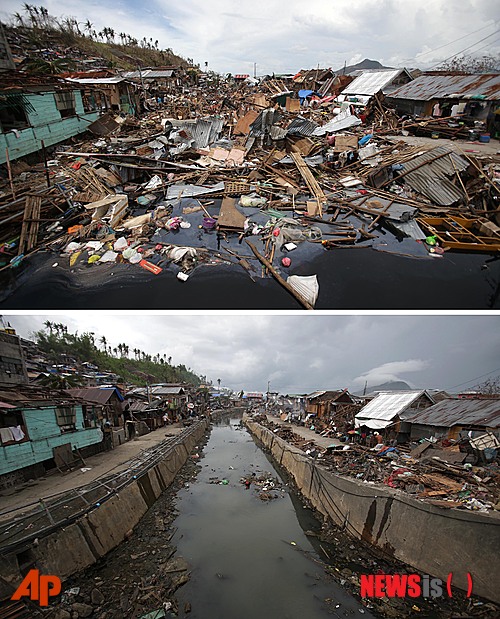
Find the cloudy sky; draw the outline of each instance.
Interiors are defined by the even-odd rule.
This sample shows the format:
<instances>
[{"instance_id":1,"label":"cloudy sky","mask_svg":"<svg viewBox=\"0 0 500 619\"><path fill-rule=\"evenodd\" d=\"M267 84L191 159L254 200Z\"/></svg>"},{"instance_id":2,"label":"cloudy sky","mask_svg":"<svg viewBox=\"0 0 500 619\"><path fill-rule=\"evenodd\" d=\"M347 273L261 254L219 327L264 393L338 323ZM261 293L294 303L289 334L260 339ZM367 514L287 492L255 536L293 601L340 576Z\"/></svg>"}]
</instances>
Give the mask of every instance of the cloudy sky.
<instances>
[{"instance_id":1,"label":"cloudy sky","mask_svg":"<svg viewBox=\"0 0 500 619\"><path fill-rule=\"evenodd\" d=\"M144 37L159 41L160 48L169 48L203 66L206 61L217 72L252 73L257 62L257 74L296 72L302 68L325 67L340 68L344 63L351 64L366 58L378 60L387 66L402 66L427 68L459 52L485 54L500 52L500 42L498 0L426 0L307 0L254 0L250 2L236 2L232 0L148 0L84 0L38 0L36 6L44 5L55 17L73 16L83 23L89 18L97 31L110 26L118 33L125 32L140 40ZM5 21L16 12L23 14L23 3L16 0L1 0L0 18Z\"/></svg>"},{"instance_id":2,"label":"cloudy sky","mask_svg":"<svg viewBox=\"0 0 500 619\"><path fill-rule=\"evenodd\" d=\"M304 393L322 389L348 388L354 391L362 390L365 384L376 385L391 380L403 380L415 388L467 389L488 378L500 375L500 315L453 315L445 316L423 315L357 315L287 314L283 315L191 313L187 315L113 314L89 311L50 315L4 315L21 336L27 338L47 320L66 324L70 332L94 332L98 340L103 334L112 346L123 343L151 354L167 354L175 365L183 364L216 383L217 379L232 390L265 391L270 380L271 390L283 393Z\"/></svg>"}]
</instances>

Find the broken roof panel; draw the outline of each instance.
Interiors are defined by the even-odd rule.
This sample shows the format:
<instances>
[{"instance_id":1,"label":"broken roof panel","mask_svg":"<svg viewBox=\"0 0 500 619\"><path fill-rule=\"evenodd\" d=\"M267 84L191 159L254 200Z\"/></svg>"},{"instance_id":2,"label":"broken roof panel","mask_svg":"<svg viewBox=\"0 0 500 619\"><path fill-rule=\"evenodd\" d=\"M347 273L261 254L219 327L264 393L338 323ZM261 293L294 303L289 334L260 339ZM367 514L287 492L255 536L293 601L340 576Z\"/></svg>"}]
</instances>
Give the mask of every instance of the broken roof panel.
<instances>
[{"instance_id":1,"label":"broken roof panel","mask_svg":"<svg viewBox=\"0 0 500 619\"><path fill-rule=\"evenodd\" d=\"M450 147L443 145L402 164L406 182L415 190L424 195L437 204L444 206L452 205L465 197L462 189L448 180L458 172L465 170L468 166L467 161L456 153ZM406 173L412 170L414 172Z\"/></svg>"},{"instance_id":2,"label":"broken roof panel","mask_svg":"<svg viewBox=\"0 0 500 619\"><path fill-rule=\"evenodd\" d=\"M67 81L84 85L86 84L93 85L97 85L116 84L125 81L125 77L115 76L114 77L98 78L65 78Z\"/></svg>"},{"instance_id":3,"label":"broken roof panel","mask_svg":"<svg viewBox=\"0 0 500 619\"><path fill-rule=\"evenodd\" d=\"M318 125L319 124L299 116L294 118L287 128L287 135L292 135L309 136L313 135L314 132Z\"/></svg>"},{"instance_id":4,"label":"broken roof panel","mask_svg":"<svg viewBox=\"0 0 500 619\"><path fill-rule=\"evenodd\" d=\"M433 75L422 75L411 82L399 88L390 94L390 98L426 101L443 98L456 98L465 99L477 97L487 100L500 100L500 74L484 74L482 75L443 75L439 76Z\"/></svg>"},{"instance_id":5,"label":"broken roof panel","mask_svg":"<svg viewBox=\"0 0 500 619\"><path fill-rule=\"evenodd\" d=\"M121 74L126 78L138 78L149 79L168 78L172 77L173 73L172 69L167 70L163 70L143 69L145 70L128 72Z\"/></svg>"},{"instance_id":6,"label":"broken roof panel","mask_svg":"<svg viewBox=\"0 0 500 619\"><path fill-rule=\"evenodd\" d=\"M406 69L390 69L392 70L369 71L365 71L348 85L342 92L343 95L361 95L372 96L381 90L384 91L394 79L395 79Z\"/></svg>"},{"instance_id":7,"label":"broken roof panel","mask_svg":"<svg viewBox=\"0 0 500 619\"><path fill-rule=\"evenodd\" d=\"M413 413L405 417L405 421L417 424L445 427L449 428L455 425L478 425L488 427L495 428L500 426L500 399L481 399L449 398L442 401L424 410Z\"/></svg>"},{"instance_id":8,"label":"broken roof panel","mask_svg":"<svg viewBox=\"0 0 500 619\"><path fill-rule=\"evenodd\" d=\"M401 416L404 411L426 391L421 390L419 391L403 391L381 392L372 400L367 405L363 407L355 417L355 423L356 427L363 425L376 429L387 427L396 416Z\"/></svg>"}]
</instances>

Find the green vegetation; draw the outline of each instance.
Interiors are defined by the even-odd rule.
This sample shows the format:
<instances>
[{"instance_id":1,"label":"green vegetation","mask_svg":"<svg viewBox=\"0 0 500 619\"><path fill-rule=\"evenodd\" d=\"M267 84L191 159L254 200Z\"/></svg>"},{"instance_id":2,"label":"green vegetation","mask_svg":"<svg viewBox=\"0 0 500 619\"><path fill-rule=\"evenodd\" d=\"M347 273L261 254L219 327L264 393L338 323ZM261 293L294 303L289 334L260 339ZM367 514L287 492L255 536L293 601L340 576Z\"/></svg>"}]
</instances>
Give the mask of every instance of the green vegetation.
<instances>
[{"instance_id":1,"label":"green vegetation","mask_svg":"<svg viewBox=\"0 0 500 619\"><path fill-rule=\"evenodd\" d=\"M46 321L43 329L34 333L33 337L42 352L47 354L50 361L56 364L61 362L61 355L66 355L80 363L87 362L98 366L99 370L111 372L117 375L125 382L142 385L158 382L178 383L185 382L198 386L202 383L200 377L182 364L176 366L172 366L172 358L161 354L150 355L137 348L131 349L125 342L113 347L103 335L97 342L94 333L72 334L64 324Z\"/></svg>"},{"instance_id":2,"label":"green vegetation","mask_svg":"<svg viewBox=\"0 0 500 619\"><path fill-rule=\"evenodd\" d=\"M27 4L23 4L23 13L17 12L12 16L12 25L7 27L7 35L12 34L18 35L31 45L40 48L71 47L68 53L74 59L76 48L81 56L98 57L105 59L109 67L132 70L140 66L151 66L174 65L186 68L194 66L193 58L184 58L175 54L171 48L160 49L158 40L144 37L139 40L123 32L117 33L112 27L106 27L97 32L89 18L84 24L73 17L56 18L50 15L45 7ZM36 56L26 51L29 57L25 68L29 72L53 72L38 64L33 64ZM60 69L65 72L71 69Z\"/></svg>"}]
</instances>

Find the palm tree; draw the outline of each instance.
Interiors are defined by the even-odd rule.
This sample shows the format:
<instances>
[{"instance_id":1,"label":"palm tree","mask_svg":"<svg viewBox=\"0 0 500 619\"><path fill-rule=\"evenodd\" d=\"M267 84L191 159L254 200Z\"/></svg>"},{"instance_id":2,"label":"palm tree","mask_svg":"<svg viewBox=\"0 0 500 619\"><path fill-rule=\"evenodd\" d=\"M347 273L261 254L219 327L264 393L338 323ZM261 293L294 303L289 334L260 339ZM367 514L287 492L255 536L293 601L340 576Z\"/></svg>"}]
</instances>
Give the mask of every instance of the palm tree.
<instances>
[{"instance_id":1,"label":"palm tree","mask_svg":"<svg viewBox=\"0 0 500 619\"><path fill-rule=\"evenodd\" d=\"M106 351L107 347L107 340L105 336L104 335L99 339L100 343L102 343L105 351Z\"/></svg>"},{"instance_id":2,"label":"palm tree","mask_svg":"<svg viewBox=\"0 0 500 619\"><path fill-rule=\"evenodd\" d=\"M93 26L92 22L88 19L87 20L84 24L84 28L86 32L87 31L89 35L89 38L91 38L92 30Z\"/></svg>"},{"instance_id":3,"label":"palm tree","mask_svg":"<svg viewBox=\"0 0 500 619\"><path fill-rule=\"evenodd\" d=\"M118 352L118 350L115 346L115 348L113 348L114 355L117 356Z\"/></svg>"},{"instance_id":4,"label":"palm tree","mask_svg":"<svg viewBox=\"0 0 500 619\"><path fill-rule=\"evenodd\" d=\"M48 320L46 320L43 324L50 332L52 335L53 323Z\"/></svg>"},{"instance_id":5,"label":"palm tree","mask_svg":"<svg viewBox=\"0 0 500 619\"><path fill-rule=\"evenodd\" d=\"M19 26L23 27L25 26L23 16L19 13L17 12L13 15L17 22Z\"/></svg>"},{"instance_id":6,"label":"palm tree","mask_svg":"<svg viewBox=\"0 0 500 619\"><path fill-rule=\"evenodd\" d=\"M218 389L220 392L220 388L221 380L219 377L217 380L218 385Z\"/></svg>"}]
</instances>

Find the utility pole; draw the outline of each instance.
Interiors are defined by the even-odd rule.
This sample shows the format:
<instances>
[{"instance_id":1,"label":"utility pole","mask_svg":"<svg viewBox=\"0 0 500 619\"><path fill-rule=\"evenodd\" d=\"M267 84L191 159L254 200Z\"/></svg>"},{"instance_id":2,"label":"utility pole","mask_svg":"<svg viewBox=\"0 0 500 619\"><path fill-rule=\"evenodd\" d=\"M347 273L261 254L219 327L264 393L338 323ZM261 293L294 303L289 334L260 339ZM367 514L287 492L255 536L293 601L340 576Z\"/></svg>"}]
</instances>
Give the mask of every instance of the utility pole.
<instances>
[{"instance_id":1,"label":"utility pole","mask_svg":"<svg viewBox=\"0 0 500 619\"><path fill-rule=\"evenodd\" d=\"M257 64L258 63L254 62L254 79L256 79L256 68Z\"/></svg>"}]
</instances>

